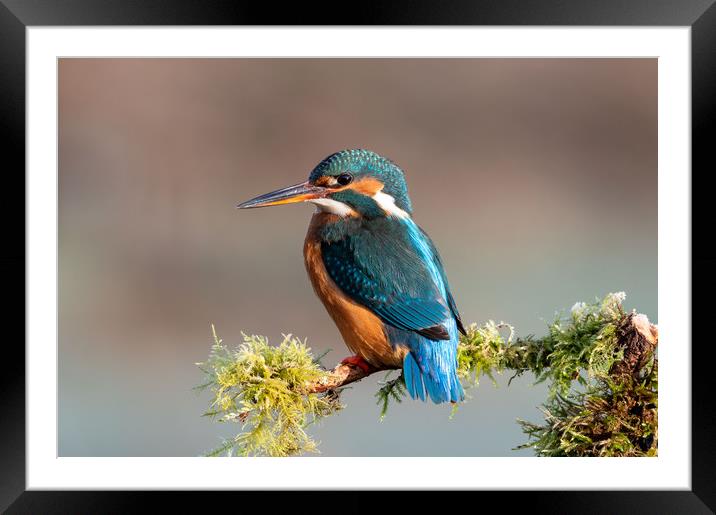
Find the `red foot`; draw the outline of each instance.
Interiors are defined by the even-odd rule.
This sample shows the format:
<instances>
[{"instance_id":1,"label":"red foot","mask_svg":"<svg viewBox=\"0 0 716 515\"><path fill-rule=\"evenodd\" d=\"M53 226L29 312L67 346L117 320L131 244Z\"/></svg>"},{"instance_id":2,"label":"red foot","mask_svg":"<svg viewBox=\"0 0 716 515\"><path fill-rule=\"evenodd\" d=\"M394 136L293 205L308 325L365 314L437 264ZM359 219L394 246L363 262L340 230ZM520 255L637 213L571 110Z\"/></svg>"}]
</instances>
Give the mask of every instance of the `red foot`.
<instances>
[{"instance_id":1,"label":"red foot","mask_svg":"<svg viewBox=\"0 0 716 515\"><path fill-rule=\"evenodd\" d=\"M341 364L347 364L355 366L361 368L364 372L369 373L372 368L371 365L366 362L362 357L356 355L352 356L346 358L341 361Z\"/></svg>"}]
</instances>

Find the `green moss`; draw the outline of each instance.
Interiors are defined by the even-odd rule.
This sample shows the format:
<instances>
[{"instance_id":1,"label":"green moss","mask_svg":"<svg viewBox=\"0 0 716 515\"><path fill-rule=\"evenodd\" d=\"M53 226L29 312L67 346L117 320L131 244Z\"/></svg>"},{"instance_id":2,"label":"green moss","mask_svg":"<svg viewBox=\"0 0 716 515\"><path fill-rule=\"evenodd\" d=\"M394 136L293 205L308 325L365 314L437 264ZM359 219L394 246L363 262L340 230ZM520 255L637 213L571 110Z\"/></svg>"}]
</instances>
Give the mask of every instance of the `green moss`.
<instances>
[{"instance_id":1,"label":"green moss","mask_svg":"<svg viewBox=\"0 0 716 515\"><path fill-rule=\"evenodd\" d=\"M640 377L620 377L617 381L603 376L590 383L583 392L570 392L563 396L557 395L543 406L545 423L541 424L519 421L530 442L518 448L533 448L538 456L656 456L658 452L658 375L656 362L653 358Z\"/></svg>"},{"instance_id":2,"label":"green moss","mask_svg":"<svg viewBox=\"0 0 716 515\"><path fill-rule=\"evenodd\" d=\"M380 420L382 421L386 416L389 404L392 401L400 403L407 393L402 372L396 377L390 380L389 378L393 371L389 371L386 375L383 381L380 382L381 387L376 394L377 402L380 406Z\"/></svg>"},{"instance_id":3,"label":"green moss","mask_svg":"<svg viewBox=\"0 0 716 515\"><path fill-rule=\"evenodd\" d=\"M217 336L212 325L214 343L208 361L198 364L207 376L207 381L198 388L211 390L213 398L210 408L205 414L222 422L237 422L241 424L243 432L212 451L208 455L228 454L279 456L286 456L315 451L317 444L305 431L306 425L336 412L342 407L335 393L324 394L308 393L306 386L313 383L325 373L313 356L305 343L287 334L278 346L271 346L266 338L262 336L243 334L243 343L235 350L228 349Z\"/></svg>"},{"instance_id":4,"label":"green moss","mask_svg":"<svg viewBox=\"0 0 716 515\"><path fill-rule=\"evenodd\" d=\"M643 368L635 376L627 375L611 376L610 372L615 363L622 359L624 350L618 347L617 332L620 323L627 315L622 308L624 293L607 295L604 300L589 304L577 303L572 309L570 317L557 320L549 326L549 334L541 342L549 352L549 366L538 376L538 380L551 380L550 397L542 407L545 418L545 424L536 424L519 420L529 442L517 448L532 448L540 456L653 456L657 454L658 368L655 356L651 357ZM579 382L580 388L573 387L574 380Z\"/></svg>"},{"instance_id":5,"label":"green moss","mask_svg":"<svg viewBox=\"0 0 716 515\"><path fill-rule=\"evenodd\" d=\"M538 383L549 379L551 396L568 392L575 380L585 386L591 378L606 374L613 364L622 357L616 341L616 329L619 322L625 314L622 309L622 303L625 297L623 293L608 294L603 300L588 304L579 302L573 306L569 315L558 316L548 327L548 335L540 340L540 344L547 356L547 362L537 375Z\"/></svg>"},{"instance_id":6,"label":"green moss","mask_svg":"<svg viewBox=\"0 0 716 515\"><path fill-rule=\"evenodd\" d=\"M491 320L481 326L473 323L466 328L467 335L461 335L458 351L458 376L465 386L478 386L480 376L486 375L495 383L494 373L502 373L508 367L510 360L509 353L514 331L511 325L503 323L497 324ZM499 330L509 330L507 340Z\"/></svg>"}]
</instances>

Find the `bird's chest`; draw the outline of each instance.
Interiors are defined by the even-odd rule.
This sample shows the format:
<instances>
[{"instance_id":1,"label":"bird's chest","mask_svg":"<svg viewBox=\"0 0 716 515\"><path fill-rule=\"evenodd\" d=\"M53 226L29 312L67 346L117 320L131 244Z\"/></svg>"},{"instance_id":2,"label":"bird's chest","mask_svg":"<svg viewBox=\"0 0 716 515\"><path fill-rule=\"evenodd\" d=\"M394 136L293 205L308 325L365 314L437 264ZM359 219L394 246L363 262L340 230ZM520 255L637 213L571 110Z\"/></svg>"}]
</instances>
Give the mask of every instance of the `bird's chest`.
<instances>
[{"instance_id":1,"label":"bird's chest","mask_svg":"<svg viewBox=\"0 0 716 515\"><path fill-rule=\"evenodd\" d=\"M304 259L307 271L314 290L338 328L346 344L350 350L375 366L391 366L400 367L406 351L403 347L394 348L387 338L382 321L369 310L346 296L338 287L329 276L322 259L320 230L326 223L332 223L334 215L326 213L315 213L311 221L304 245Z\"/></svg>"}]
</instances>

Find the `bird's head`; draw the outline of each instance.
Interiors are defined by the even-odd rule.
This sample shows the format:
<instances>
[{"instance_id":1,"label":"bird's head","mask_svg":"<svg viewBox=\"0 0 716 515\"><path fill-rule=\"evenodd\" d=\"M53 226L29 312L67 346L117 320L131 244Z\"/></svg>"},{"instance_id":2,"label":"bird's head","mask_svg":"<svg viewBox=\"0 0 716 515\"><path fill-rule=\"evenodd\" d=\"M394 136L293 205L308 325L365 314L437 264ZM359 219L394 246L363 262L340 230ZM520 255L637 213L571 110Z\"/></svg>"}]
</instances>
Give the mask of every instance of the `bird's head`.
<instances>
[{"instance_id":1,"label":"bird's head","mask_svg":"<svg viewBox=\"0 0 716 515\"><path fill-rule=\"evenodd\" d=\"M253 208L300 202L311 202L321 210L345 217L356 217L373 218L393 216L403 218L410 216L412 209L403 172L397 165L388 159L368 150L356 149L339 151L327 157L314 168L307 181L259 196L238 205L239 208Z\"/></svg>"}]
</instances>

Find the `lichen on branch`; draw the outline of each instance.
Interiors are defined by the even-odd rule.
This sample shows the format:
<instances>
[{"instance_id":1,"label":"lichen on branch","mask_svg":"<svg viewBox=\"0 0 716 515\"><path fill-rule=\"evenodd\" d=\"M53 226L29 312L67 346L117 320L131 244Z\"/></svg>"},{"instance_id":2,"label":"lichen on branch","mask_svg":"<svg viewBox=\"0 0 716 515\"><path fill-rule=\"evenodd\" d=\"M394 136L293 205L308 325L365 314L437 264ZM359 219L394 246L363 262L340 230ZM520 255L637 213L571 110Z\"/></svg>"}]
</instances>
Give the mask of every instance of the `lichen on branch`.
<instances>
[{"instance_id":1,"label":"lichen on branch","mask_svg":"<svg viewBox=\"0 0 716 515\"><path fill-rule=\"evenodd\" d=\"M514 327L504 323L470 324L458 347L458 375L466 388L478 387L480 377L486 376L495 382L495 375L508 370L517 375L530 371L538 382L549 381L549 397L542 409L546 417L543 425L518 420L529 441L521 447L532 447L538 455L559 456L623 455L628 456L655 455L657 440L657 387L655 350L659 334L644 316L623 312L624 293L616 293L590 304L577 302L567 315L559 315L548 327L545 337L515 337ZM305 342L287 334L280 345L272 347L264 336L243 335L244 342L232 351L214 334L214 344L208 360L200 365L208 380L200 387L211 389L213 400L206 414L220 420L242 423L242 432L208 454L286 456L316 451L317 444L305 431L307 426L342 409L340 394L343 387L384 369L363 370L350 364L340 364L332 370L325 370ZM391 402L400 402L406 395L402 375L392 375L389 371L376 395L381 418L385 416Z\"/></svg>"}]
</instances>

